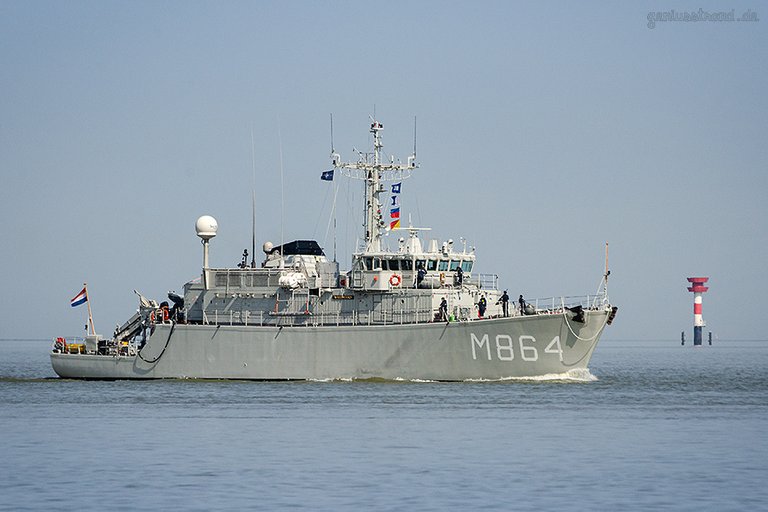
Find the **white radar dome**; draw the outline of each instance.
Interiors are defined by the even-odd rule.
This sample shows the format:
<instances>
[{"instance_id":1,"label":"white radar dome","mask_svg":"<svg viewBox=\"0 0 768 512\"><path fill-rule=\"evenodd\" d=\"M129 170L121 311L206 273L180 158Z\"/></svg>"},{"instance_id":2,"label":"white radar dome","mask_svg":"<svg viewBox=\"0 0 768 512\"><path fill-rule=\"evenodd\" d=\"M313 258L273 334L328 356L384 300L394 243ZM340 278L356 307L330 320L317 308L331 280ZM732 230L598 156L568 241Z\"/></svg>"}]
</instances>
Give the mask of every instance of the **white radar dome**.
<instances>
[{"instance_id":1,"label":"white radar dome","mask_svg":"<svg viewBox=\"0 0 768 512\"><path fill-rule=\"evenodd\" d=\"M195 226L197 234L197 236L204 240L208 240L216 236L217 231L218 227L217 221L211 216L207 215L203 215L197 219Z\"/></svg>"},{"instance_id":2,"label":"white radar dome","mask_svg":"<svg viewBox=\"0 0 768 512\"><path fill-rule=\"evenodd\" d=\"M263 244L263 252L267 254L269 254L272 250L274 247L273 243L269 241L268 241Z\"/></svg>"}]
</instances>

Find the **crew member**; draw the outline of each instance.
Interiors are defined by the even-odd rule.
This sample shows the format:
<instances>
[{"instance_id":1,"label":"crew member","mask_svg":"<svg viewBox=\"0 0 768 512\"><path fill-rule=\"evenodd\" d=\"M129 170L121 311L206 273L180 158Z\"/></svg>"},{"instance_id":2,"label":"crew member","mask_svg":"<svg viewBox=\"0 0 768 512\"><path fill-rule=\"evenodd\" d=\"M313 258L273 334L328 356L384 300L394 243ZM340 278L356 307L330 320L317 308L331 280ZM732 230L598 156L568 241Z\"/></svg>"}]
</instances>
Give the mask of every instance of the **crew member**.
<instances>
[{"instance_id":1,"label":"crew member","mask_svg":"<svg viewBox=\"0 0 768 512\"><path fill-rule=\"evenodd\" d=\"M447 311L448 305L445 297L443 297L440 304L439 308L440 314L442 320L447 322L448 320L448 313Z\"/></svg>"},{"instance_id":2,"label":"crew member","mask_svg":"<svg viewBox=\"0 0 768 512\"><path fill-rule=\"evenodd\" d=\"M420 263L418 268L417 270L416 287L418 288L421 283L424 279L426 275L426 271L424 268L423 264Z\"/></svg>"},{"instance_id":3,"label":"crew member","mask_svg":"<svg viewBox=\"0 0 768 512\"><path fill-rule=\"evenodd\" d=\"M525 309L526 303L522 295L520 295L518 300L519 304L520 311L521 315L525 314Z\"/></svg>"},{"instance_id":4,"label":"crew member","mask_svg":"<svg viewBox=\"0 0 768 512\"><path fill-rule=\"evenodd\" d=\"M499 301L502 305L503 314L504 318L509 316L508 312L509 302L509 297L506 290L503 293L503 294L497 303L497 305Z\"/></svg>"},{"instance_id":5,"label":"crew member","mask_svg":"<svg viewBox=\"0 0 768 512\"><path fill-rule=\"evenodd\" d=\"M479 316L480 318L484 317L485 312L487 307L487 302L485 297L483 294L480 299L478 303L478 310Z\"/></svg>"},{"instance_id":6,"label":"crew member","mask_svg":"<svg viewBox=\"0 0 768 512\"><path fill-rule=\"evenodd\" d=\"M463 280L463 271L461 267L460 266L456 268L456 281L458 286L462 286Z\"/></svg>"}]
</instances>

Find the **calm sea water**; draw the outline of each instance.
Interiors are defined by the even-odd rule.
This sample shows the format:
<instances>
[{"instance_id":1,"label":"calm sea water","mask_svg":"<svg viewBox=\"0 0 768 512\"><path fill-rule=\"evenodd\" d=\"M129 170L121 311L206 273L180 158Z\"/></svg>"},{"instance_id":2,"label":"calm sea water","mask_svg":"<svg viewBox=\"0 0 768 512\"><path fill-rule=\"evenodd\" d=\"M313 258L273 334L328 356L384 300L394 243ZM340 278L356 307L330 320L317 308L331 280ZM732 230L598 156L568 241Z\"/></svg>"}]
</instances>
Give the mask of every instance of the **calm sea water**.
<instances>
[{"instance_id":1,"label":"calm sea water","mask_svg":"<svg viewBox=\"0 0 768 512\"><path fill-rule=\"evenodd\" d=\"M0 510L494 510L766 510L768 500L768 342L721 341L712 347L680 347L678 342L603 341L589 368L596 379L576 382L423 383L372 382L280 383L170 381L128 382L81 382L55 379L48 360L49 342L0 342Z\"/></svg>"}]
</instances>

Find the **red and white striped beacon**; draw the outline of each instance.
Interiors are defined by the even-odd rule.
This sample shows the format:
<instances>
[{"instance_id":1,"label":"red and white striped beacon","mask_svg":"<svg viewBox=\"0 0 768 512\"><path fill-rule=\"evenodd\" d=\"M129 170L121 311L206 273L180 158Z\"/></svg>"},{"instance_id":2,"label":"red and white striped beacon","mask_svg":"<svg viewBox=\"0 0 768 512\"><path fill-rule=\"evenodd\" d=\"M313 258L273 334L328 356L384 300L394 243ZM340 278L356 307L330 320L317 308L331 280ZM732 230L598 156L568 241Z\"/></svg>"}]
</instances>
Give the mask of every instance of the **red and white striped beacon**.
<instances>
[{"instance_id":1,"label":"red and white striped beacon","mask_svg":"<svg viewBox=\"0 0 768 512\"><path fill-rule=\"evenodd\" d=\"M702 345L702 328L706 325L702 316L702 294L708 291L708 287L704 285L708 280L708 277L689 277L687 279L691 286L687 288L689 292L694 292L694 346Z\"/></svg>"}]
</instances>

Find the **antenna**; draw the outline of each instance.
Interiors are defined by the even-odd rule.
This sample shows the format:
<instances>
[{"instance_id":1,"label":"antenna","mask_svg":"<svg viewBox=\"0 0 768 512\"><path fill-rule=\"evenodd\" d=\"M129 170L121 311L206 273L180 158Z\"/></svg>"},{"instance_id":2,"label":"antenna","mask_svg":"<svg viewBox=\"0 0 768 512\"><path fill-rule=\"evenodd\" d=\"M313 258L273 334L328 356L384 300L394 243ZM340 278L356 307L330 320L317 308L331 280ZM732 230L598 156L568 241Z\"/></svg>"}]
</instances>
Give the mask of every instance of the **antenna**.
<instances>
[{"instance_id":1,"label":"antenna","mask_svg":"<svg viewBox=\"0 0 768 512\"><path fill-rule=\"evenodd\" d=\"M414 132L413 151L412 155L408 157L407 162L407 166L410 168L415 168L416 166L415 162L416 156L416 116L414 116Z\"/></svg>"},{"instance_id":2,"label":"antenna","mask_svg":"<svg viewBox=\"0 0 768 512\"><path fill-rule=\"evenodd\" d=\"M608 301L607 300L608 294L608 278L610 274L608 254L609 245L607 241L605 243L605 262L604 285L604 300Z\"/></svg>"},{"instance_id":3,"label":"antenna","mask_svg":"<svg viewBox=\"0 0 768 512\"><path fill-rule=\"evenodd\" d=\"M330 117L330 125L331 157L332 163L335 167L337 163L341 161L340 155L335 152L335 149L333 137L333 116L331 112Z\"/></svg>"},{"instance_id":4,"label":"antenna","mask_svg":"<svg viewBox=\"0 0 768 512\"><path fill-rule=\"evenodd\" d=\"M278 127L279 149L280 176L281 182L281 249L280 251L281 261L283 261L284 243L284 183L283 160L283 154L282 141L279 116L278 119Z\"/></svg>"},{"instance_id":5,"label":"antenna","mask_svg":"<svg viewBox=\"0 0 768 512\"><path fill-rule=\"evenodd\" d=\"M333 116L331 112L330 117L330 135L331 149L331 153L332 155L335 151L333 137Z\"/></svg>"},{"instance_id":6,"label":"antenna","mask_svg":"<svg viewBox=\"0 0 768 512\"><path fill-rule=\"evenodd\" d=\"M252 192L252 249L251 256L252 254L251 264L251 268L256 268L255 255L255 248L256 244L255 241L256 235L255 228L256 218L255 203L256 199L255 194L255 188Z\"/></svg>"},{"instance_id":7,"label":"antenna","mask_svg":"<svg viewBox=\"0 0 768 512\"><path fill-rule=\"evenodd\" d=\"M255 253L256 255L255 247L256 229L255 231L256 215L255 206L256 196L255 192L256 182L255 148L254 137L253 122L251 128L252 169L253 173L252 192L252 249L251 253L252 257L251 264L251 268L255 268Z\"/></svg>"}]
</instances>

